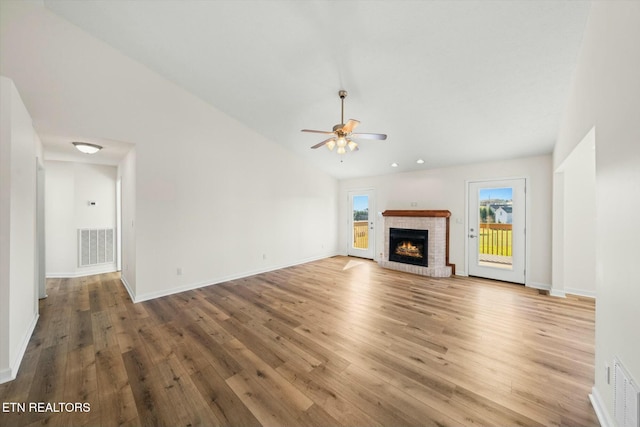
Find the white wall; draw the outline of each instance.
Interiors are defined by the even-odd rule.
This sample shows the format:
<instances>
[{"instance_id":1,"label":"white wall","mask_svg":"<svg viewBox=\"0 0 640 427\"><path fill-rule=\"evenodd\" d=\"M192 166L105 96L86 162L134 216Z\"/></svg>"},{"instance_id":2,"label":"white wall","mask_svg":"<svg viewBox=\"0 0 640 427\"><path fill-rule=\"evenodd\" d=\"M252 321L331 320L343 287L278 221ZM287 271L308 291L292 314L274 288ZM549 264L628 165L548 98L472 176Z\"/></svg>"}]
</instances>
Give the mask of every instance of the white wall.
<instances>
[{"instance_id":1,"label":"white wall","mask_svg":"<svg viewBox=\"0 0 640 427\"><path fill-rule=\"evenodd\" d=\"M0 347L0 383L13 379L16 375L27 344L38 318L35 253L36 253L36 164L37 142L30 117L12 81L4 77L0 77L0 168Z\"/></svg>"},{"instance_id":2,"label":"white wall","mask_svg":"<svg viewBox=\"0 0 640 427\"><path fill-rule=\"evenodd\" d=\"M593 401L603 425L612 425L613 405L613 387L605 381L605 364L613 366L613 357L618 356L637 384L640 380L640 335L637 330L640 323L638 272L640 224L637 217L640 210L640 119L640 50L637 45L640 38L640 2L593 2L565 114L554 153L554 165L559 166L588 132L595 126L596 155L596 301L595 384L593 390Z\"/></svg>"},{"instance_id":3,"label":"white wall","mask_svg":"<svg viewBox=\"0 0 640 427\"><path fill-rule=\"evenodd\" d=\"M48 249L46 257L47 277L76 277L114 271L116 262L87 267L78 267L78 229L87 228L116 228L116 201L115 197L117 168L113 166L45 160L46 178L45 211L46 245ZM96 206L89 206L89 200L97 202Z\"/></svg>"},{"instance_id":4,"label":"white wall","mask_svg":"<svg viewBox=\"0 0 640 427\"><path fill-rule=\"evenodd\" d=\"M596 193L595 144L595 130L593 128L554 172L554 191L560 194L554 194L554 211L556 215L553 221L554 244L553 257L553 294L561 295L565 293L595 297L596 291L595 267L596 263Z\"/></svg>"},{"instance_id":5,"label":"white wall","mask_svg":"<svg viewBox=\"0 0 640 427\"><path fill-rule=\"evenodd\" d=\"M35 131L36 143L40 149L37 153L36 192L36 245L37 249L36 256L36 279L38 290L38 297L42 299L47 296L46 289L46 247L45 224L45 173L42 149L42 145Z\"/></svg>"},{"instance_id":6,"label":"white wall","mask_svg":"<svg viewBox=\"0 0 640 427\"><path fill-rule=\"evenodd\" d=\"M374 188L376 193L375 212L391 209L441 209L451 211L450 230L450 262L456 264L456 274L465 275L465 246L467 231L464 223L466 204L465 194L467 181L522 177L528 178L528 212L530 229L526 232L529 239L528 248L530 264L527 268L527 285L548 288L551 282L551 231L552 161L551 156L547 155L492 163L482 163L455 167L340 181L340 226L339 241L341 253L346 253L348 237L346 223L349 208L347 198L347 191ZM376 261L382 251L383 235L381 218L378 214L376 232ZM412 206L411 202L416 202L417 206Z\"/></svg>"},{"instance_id":7,"label":"white wall","mask_svg":"<svg viewBox=\"0 0 640 427\"><path fill-rule=\"evenodd\" d=\"M121 257L121 278L133 299L136 293L136 234L135 232L136 184L135 180L136 176L136 153L135 148L130 150L126 157L118 166L118 177L121 181L121 248L122 252Z\"/></svg>"},{"instance_id":8,"label":"white wall","mask_svg":"<svg viewBox=\"0 0 640 427\"><path fill-rule=\"evenodd\" d=\"M17 2L3 5L2 71L13 77L24 91L26 104L40 105L41 98L54 99L61 105L34 120L48 133L93 137L135 143L135 265L134 291L137 301L198 286L333 255L336 251L338 185L336 180L230 117L38 5L31 3ZM23 71L38 69L47 79L33 79ZM64 109L64 104L84 107Z\"/></svg>"}]
</instances>

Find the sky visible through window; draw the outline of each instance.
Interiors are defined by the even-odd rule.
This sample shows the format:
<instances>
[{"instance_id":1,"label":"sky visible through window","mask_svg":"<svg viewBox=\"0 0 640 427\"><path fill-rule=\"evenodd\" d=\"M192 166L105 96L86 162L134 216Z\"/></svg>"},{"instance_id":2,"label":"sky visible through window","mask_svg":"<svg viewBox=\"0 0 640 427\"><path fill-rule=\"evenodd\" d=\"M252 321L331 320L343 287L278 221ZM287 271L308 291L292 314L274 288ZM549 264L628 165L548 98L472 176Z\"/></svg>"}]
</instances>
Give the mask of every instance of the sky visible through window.
<instances>
[{"instance_id":1,"label":"sky visible through window","mask_svg":"<svg viewBox=\"0 0 640 427\"><path fill-rule=\"evenodd\" d=\"M480 189L480 200L487 200L491 199L493 200L500 199L508 201L512 200L513 189L509 187L510 188L488 188Z\"/></svg>"},{"instance_id":2,"label":"sky visible through window","mask_svg":"<svg viewBox=\"0 0 640 427\"><path fill-rule=\"evenodd\" d=\"M354 196L353 199L353 210L356 211L360 211L364 210L368 208L368 196L364 195L360 195L362 196Z\"/></svg>"}]
</instances>

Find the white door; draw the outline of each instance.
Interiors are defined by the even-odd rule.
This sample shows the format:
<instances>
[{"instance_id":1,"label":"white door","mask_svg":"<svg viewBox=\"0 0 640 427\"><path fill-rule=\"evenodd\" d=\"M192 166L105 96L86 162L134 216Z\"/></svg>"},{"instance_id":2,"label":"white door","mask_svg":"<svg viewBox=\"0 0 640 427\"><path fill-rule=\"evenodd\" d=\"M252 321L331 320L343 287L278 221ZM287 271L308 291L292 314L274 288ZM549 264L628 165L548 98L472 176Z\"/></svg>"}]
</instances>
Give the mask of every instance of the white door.
<instances>
[{"instance_id":1,"label":"white door","mask_svg":"<svg viewBox=\"0 0 640 427\"><path fill-rule=\"evenodd\" d=\"M374 244L374 225L375 216L372 190L364 190L366 191L349 192L349 219L348 226L349 228L348 255L371 259L373 259L375 251Z\"/></svg>"},{"instance_id":2,"label":"white door","mask_svg":"<svg viewBox=\"0 0 640 427\"><path fill-rule=\"evenodd\" d=\"M525 231L526 195L526 179L510 179L508 180L472 182L468 184L468 275L523 284L525 283L525 261L526 235Z\"/></svg>"}]
</instances>

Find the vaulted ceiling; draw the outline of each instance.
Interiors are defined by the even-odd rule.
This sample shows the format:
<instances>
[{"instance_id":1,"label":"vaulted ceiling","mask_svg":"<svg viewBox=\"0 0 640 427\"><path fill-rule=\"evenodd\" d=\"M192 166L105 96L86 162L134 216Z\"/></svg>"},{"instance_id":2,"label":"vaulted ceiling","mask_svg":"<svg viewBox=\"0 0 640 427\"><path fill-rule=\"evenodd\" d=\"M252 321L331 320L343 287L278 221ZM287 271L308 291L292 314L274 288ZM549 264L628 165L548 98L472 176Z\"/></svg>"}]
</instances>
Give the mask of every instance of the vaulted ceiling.
<instances>
[{"instance_id":1,"label":"vaulted ceiling","mask_svg":"<svg viewBox=\"0 0 640 427\"><path fill-rule=\"evenodd\" d=\"M575 1L122 1L45 0L44 6L272 140L297 153L339 179L550 153L556 138L590 6L589 2ZM359 151L341 156L324 148L312 151L309 147L324 139L322 135L302 134L300 128L327 129L340 122L339 89L347 89L345 119L353 118L361 121L358 131L388 133L387 141L362 141ZM421 157L425 164L415 163Z\"/></svg>"}]
</instances>

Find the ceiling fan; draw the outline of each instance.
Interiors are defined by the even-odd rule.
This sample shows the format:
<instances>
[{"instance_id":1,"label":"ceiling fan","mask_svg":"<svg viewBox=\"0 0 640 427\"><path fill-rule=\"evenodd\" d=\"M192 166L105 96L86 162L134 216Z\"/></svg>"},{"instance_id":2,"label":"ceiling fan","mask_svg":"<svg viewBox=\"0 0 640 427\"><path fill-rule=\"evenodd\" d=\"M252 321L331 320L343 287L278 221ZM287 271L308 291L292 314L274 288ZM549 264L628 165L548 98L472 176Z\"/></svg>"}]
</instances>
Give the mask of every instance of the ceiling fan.
<instances>
[{"instance_id":1,"label":"ceiling fan","mask_svg":"<svg viewBox=\"0 0 640 427\"><path fill-rule=\"evenodd\" d=\"M342 154L346 153L346 146L352 151L358 151L358 144L352 139L363 139L384 140L387 138L387 134L367 133L353 133L353 131L360 122L358 120L350 119L344 124L344 100L347 95L347 91L341 89L338 94L341 100L341 122L333 127L333 131L326 131L303 129L300 131L305 132L332 135L331 137L311 147L313 150L326 145L331 150L338 146L337 153Z\"/></svg>"}]
</instances>

